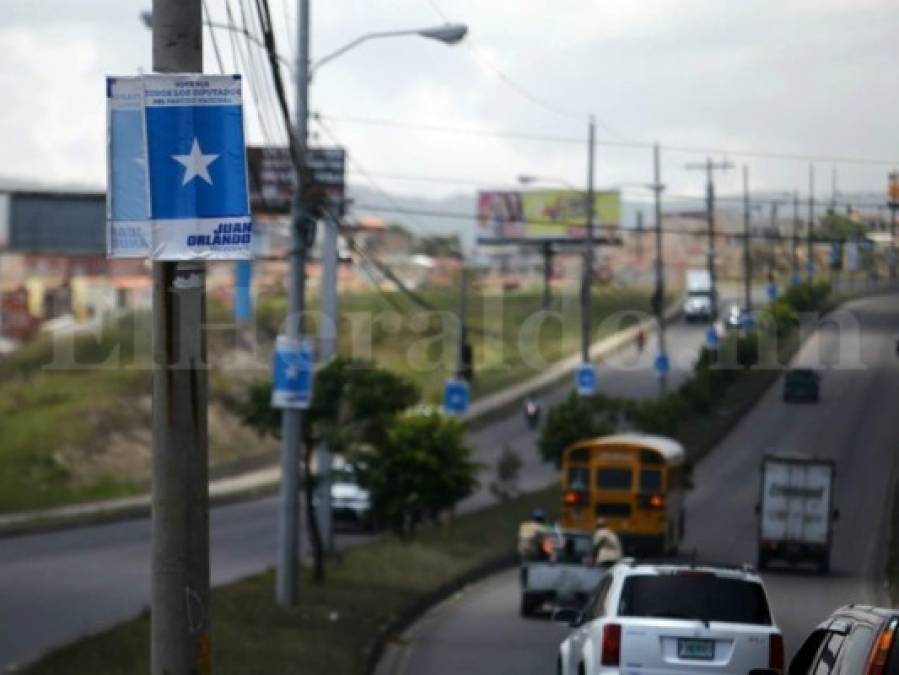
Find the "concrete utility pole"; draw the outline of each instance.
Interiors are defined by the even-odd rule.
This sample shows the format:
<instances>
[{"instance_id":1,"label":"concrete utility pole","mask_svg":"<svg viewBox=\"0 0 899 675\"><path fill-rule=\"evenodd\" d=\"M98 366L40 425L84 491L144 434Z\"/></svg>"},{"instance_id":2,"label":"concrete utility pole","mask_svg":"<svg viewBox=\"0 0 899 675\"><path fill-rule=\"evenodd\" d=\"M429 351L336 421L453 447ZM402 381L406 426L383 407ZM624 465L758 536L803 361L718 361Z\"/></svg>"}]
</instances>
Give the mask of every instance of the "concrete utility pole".
<instances>
[{"instance_id":1,"label":"concrete utility pole","mask_svg":"<svg viewBox=\"0 0 899 675\"><path fill-rule=\"evenodd\" d=\"M689 164L685 167L689 170L704 170L707 175L707 206L708 240L707 265L711 284L712 305L710 315L710 324L714 324L718 315L718 296L716 276L715 245L715 199L714 172L718 170L725 171L735 167L731 162L725 161L716 163L710 157L704 164Z\"/></svg>"},{"instance_id":2,"label":"concrete utility pole","mask_svg":"<svg viewBox=\"0 0 899 675\"><path fill-rule=\"evenodd\" d=\"M799 191L795 190L793 198L793 229L791 259L791 283L795 284L800 277L798 253L800 220L800 200Z\"/></svg>"},{"instance_id":3,"label":"concrete utility pole","mask_svg":"<svg viewBox=\"0 0 899 675\"><path fill-rule=\"evenodd\" d=\"M777 222L778 214L779 202L771 201L770 224L770 230L768 240L768 255L769 259L768 282L775 282L776 267L777 245L780 238L780 230Z\"/></svg>"},{"instance_id":4,"label":"concrete utility pole","mask_svg":"<svg viewBox=\"0 0 899 675\"><path fill-rule=\"evenodd\" d=\"M320 364L326 364L336 355L339 330L338 263L338 244L339 224L336 218L327 218L323 221L322 244L322 270L320 290L321 308L319 344L320 346L319 359ZM333 458L330 448L327 443L320 443L317 449L317 516L323 544L327 552L333 553L335 548L331 494L331 473Z\"/></svg>"},{"instance_id":5,"label":"concrete utility pole","mask_svg":"<svg viewBox=\"0 0 899 675\"><path fill-rule=\"evenodd\" d=\"M467 330L468 296L468 271L466 267L464 258L461 259L460 276L459 317L459 329L457 351L457 362L456 377L460 380L468 380L468 359Z\"/></svg>"},{"instance_id":6,"label":"concrete utility pole","mask_svg":"<svg viewBox=\"0 0 899 675\"><path fill-rule=\"evenodd\" d=\"M751 209L749 187L749 168L746 164L742 166L744 200L744 228L743 236L744 270L744 309L748 312L752 312L751 280L752 278L752 266L750 241Z\"/></svg>"},{"instance_id":7,"label":"concrete utility pole","mask_svg":"<svg viewBox=\"0 0 899 675\"><path fill-rule=\"evenodd\" d=\"M899 180L899 172L894 172L890 174L890 193L889 206L891 215L890 234L891 232L890 251L890 276L891 280L897 279L897 261L896 238L897 212L899 212Z\"/></svg>"},{"instance_id":8,"label":"concrete utility pole","mask_svg":"<svg viewBox=\"0 0 899 675\"><path fill-rule=\"evenodd\" d=\"M582 363L590 363L590 347L592 328L592 312L591 293L593 278L594 256L594 230L595 208L594 184L595 140L595 121L591 115L589 122L588 135L588 157L586 203L586 221L584 257L582 274L581 301L582 324L581 347Z\"/></svg>"},{"instance_id":9,"label":"concrete utility pole","mask_svg":"<svg viewBox=\"0 0 899 675\"><path fill-rule=\"evenodd\" d=\"M543 267L543 293L542 306L543 310L548 310L551 305L551 287L554 251L551 242L544 242L541 247Z\"/></svg>"},{"instance_id":10,"label":"concrete utility pole","mask_svg":"<svg viewBox=\"0 0 899 675\"><path fill-rule=\"evenodd\" d=\"M815 224L815 198L814 194L815 184L815 169L813 164L809 166L809 188L808 211L808 223L806 239L807 249L807 282L812 283L814 279L814 245L813 240Z\"/></svg>"},{"instance_id":11,"label":"concrete utility pole","mask_svg":"<svg viewBox=\"0 0 899 675\"><path fill-rule=\"evenodd\" d=\"M276 579L276 601L282 607L292 607L297 602L298 562L300 556L299 481L299 453L302 436L303 410L288 407L282 411L281 478ZM314 225L305 209L302 196L304 188L302 172L298 171L291 211L291 247L289 257L288 311L285 328L287 338L296 339L302 338L304 325L306 275L305 271L309 239ZM297 75L295 141L300 166L305 166L307 141L309 53L309 0L299 0L297 20Z\"/></svg>"},{"instance_id":12,"label":"concrete utility pole","mask_svg":"<svg viewBox=\"0 0 899 675\"><path fill-rule=\"evenodd\" d=\"M663 254L662 227L662 215L661 196L664 189L661 180L661 164L660 147L657 142L653 147L654 161L654 181L652 188L654 195L655 225L655 240L656 256L655 263L656 273L654 299L653 307L658 327L658 354L667 356L666 339L666 329L664 319L665 289L665 274ZM659 376L659 383L660 395L664 395L667 391L667 372L662 372Z\"/></svg>"},{"instance_id":13,"label":"concrete utility pole","mask_svg":"<svg viewBox=\"0 0 899 675\"><path fill-rule=\"evenodd\" d=\"M208 395L205 323L205 265L201 262L154 262L153 267L153 299L154 321L153 346L153 436L151 628L151 674L156 675L204 675L210 673L209 609L209 539L207 399ZM162 73L199 73L203 71L201 0L152 0L152 70Z\"/></svg>"},{"instance_id":14,"label":"concrete utility pole","mask_svg":"<svg viewBox=\"0 0 899 675\"><path fill-rule=\"evenodd\" d=\"M643 250L644 222L644 214L642 210L637 212L637 221L636 225L637 233L636 249L635 254L638 259L642 260L644 251Z\"/></svg>"}]
</instances>

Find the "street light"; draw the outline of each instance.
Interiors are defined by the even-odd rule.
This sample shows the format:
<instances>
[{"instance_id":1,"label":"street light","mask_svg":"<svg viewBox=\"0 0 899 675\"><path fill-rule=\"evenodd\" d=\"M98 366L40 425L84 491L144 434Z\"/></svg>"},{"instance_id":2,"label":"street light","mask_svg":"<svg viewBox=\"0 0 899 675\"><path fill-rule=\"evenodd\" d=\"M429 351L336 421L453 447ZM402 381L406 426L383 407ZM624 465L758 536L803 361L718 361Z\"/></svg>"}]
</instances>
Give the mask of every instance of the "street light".
<instances>
[{"instance_id":1,"label":"street light","mask_svg":"<svg viewBox=\"0 0 899 675\"><path fill-rule=\"evenodd\" d=\"M557 177L543 176L528 174L519 174L517 178L518 183L524 186L540 183L556 183L564 186L574 191L583 192L583 188L579 188L575 186L570 182L565 179Z\"/></svg>"},{"instance_id":2,"label":"street light","mask_svg":"<svg viewBox=\"0 0 899 675\"><path fill-rule=\"evenodd\" d=\"M453 45L458 43L464 38L468 31L467 24L446 24L445 25L420 29L376 32L365 34L353 40L342 47L320 58L310 65L308 77L311 80L316 71L325 64L361 44L372 39L376 39L409 36L417 36L435 40L448 45Z\"/></svg>"},{"instance_id":3,"label":"street light","mask_svg":"<svg viewBox=\"0 0 899 675\"><path fill-rule=\"evenodd\" d=\"M374 32L360 36L315 62L309 61L309 0L299 0L298 22L297 63L294 73L297 81L295 135L300 166L305 165L309 112L309 85L314 75L321 67L364 42L375 39L414 35L452 45L462 40L469 30L463 23L409 30ZM332 222L324 229L322 239L321 316L319 340L319 356L322 363L330 360L336 350L337 334L337 256L338 223ZM292 606L295 601L296 566L298 544L293 536L298 528L297 487L295 480L288 485L282 480L277 577L278 599L280 606ZM292 207L291 253L289 258L290 282L288 289L288 303L289 317L302 317L306 309L304 293L307 240L305 233L306 210L301 198L304 176L298 171L296 191ZM282 413L282 476L294 472L298 462L296 451L301 437L302 410L286 409ZM331 456L328 448L320 446L318 457L321 474L319 482L319 521L327 549L333 548L330 508L330 474ZM288 337L299 339L301 332L299 322L290 319L287 323Z\"/></svg>"}]
</instances>

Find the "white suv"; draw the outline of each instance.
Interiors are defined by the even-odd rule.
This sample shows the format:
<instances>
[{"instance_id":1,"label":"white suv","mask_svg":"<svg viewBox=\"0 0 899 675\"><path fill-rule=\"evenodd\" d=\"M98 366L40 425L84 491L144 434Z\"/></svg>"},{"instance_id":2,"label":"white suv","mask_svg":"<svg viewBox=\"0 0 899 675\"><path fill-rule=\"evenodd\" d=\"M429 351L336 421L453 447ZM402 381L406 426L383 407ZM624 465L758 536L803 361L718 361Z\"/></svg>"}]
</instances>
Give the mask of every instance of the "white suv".
<instances>
[{"instance_id":1,"label":"white suv","mask_svg":"<svg viewBox=\"0 0 899 675\"><path fill-rule=\"evenodd\" d=\"M558 675L681 675L771 673L783 673L784 651L781 631L774 623L761 579L749 568L680 564L644 564L626 558L610 569L583 610L558 610L555 620L571 625L572 630L559 648Z\"/></svg>"}]
</instances>

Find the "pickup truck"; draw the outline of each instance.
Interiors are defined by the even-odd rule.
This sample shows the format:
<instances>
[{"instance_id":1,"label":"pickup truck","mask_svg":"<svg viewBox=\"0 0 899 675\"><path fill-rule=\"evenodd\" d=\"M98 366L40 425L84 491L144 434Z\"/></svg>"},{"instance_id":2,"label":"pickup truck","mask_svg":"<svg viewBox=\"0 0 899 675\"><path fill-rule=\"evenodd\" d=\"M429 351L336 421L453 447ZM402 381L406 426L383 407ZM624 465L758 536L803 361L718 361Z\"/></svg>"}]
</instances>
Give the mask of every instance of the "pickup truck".
<instances>
[{"instance_id":1,"label":"pickup truck","mask_svg":"<svg viewBox=\"0 0 899 675\"><path fill-rule=\"evenodd\" d=\"M545 606L555 609L561 607L580 607L592 594L605 573L605 569L593 566L592 534L585 531L558 530L543 535L538 558L522 561L520 578L521 586L520 614L524 617L532 616Z\"/></svg>"},{"instance_id":2,"label":"pickup truck","mask_svg":"<svg viewBox=\"0 0 899 675\"><path fill-rule=\"evenodd\" d=\"M839 518L839 511L833 508L834 490L834 465L832 461L795 456L765 456L761 468L760 502L757 507L759 543L758 556L758 568L764 570L773 559L792 563L813 562L821 573L829 572L833 522Z\"/></svg>"}]
</instances>

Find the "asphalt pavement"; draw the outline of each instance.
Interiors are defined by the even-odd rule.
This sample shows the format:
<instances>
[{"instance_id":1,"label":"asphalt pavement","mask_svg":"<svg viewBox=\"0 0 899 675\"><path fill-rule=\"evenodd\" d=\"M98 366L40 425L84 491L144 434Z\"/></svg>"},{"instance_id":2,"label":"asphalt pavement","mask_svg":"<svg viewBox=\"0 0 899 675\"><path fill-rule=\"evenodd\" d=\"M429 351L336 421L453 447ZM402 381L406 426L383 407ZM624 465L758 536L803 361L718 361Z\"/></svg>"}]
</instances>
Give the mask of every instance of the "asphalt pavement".
<instances>
[{"instance_id":1,"label":"asphalt pavement","mask_svg":"<svg viewBox=\"0 0 899 675\"><path fill-rule=\"evenodd\" d=\"M826 324L809 339L797 357L798 363L824 368L821 404L783 404L779 385L774 387L694 471L695 488L687 500L687 536L684 550L695 550L699 559L727 563L756 562L756 521L754 509L758 496L760 459L767 452L799 452L836 460L836 504L842 515L835 527L831 575L823 576L807 571L784 569L763 574L777 622L784 631L788 655L794 651L807 633L836 607L851 602L889 603L882 578L890 506L899 441L895 415L899 408L899 358L895 352L899 329L899 301L894 294L853 302L837 315L844 332L833 323ZM512 675L554 672L557 649L567 630L543 618L525 620L519 617L517 570L511 570L477 583L435 609L409 630L381 672L396 675Z\"/></svg>"},{"instance_id":2,"label":"asphalt pavement","mask_svg":"<svg viewBox=\"0 0 899 675\"><path fill-rule=\"evenodd\" d=\"M44 651L104 629L140 613L149 605L150 519L138 518L115 523L0 539L0 669L34 660ZM219 585L269 569L274 565L276 546L277 501L274 497L212 508L211 519L211 560L213 585ZM522 491L543 487L556 479L555 470L539 461L535 449L536 432L528 431L522 413L516 412L469 435L476 450L475 460L485 466L481 488L459 508L464 512L493 502L494 498L486 487L492 477L493 466L505 443L518 450L523 462L520 484ZM654 337L650 336L642 355L633 348L622 350L599 367L599 388L612 396L652 396L659 386L653 369ZM679 323L668 328L668 342L672 363L671 382L674 387L688 374L704 335L704 326ZM353 545L360 537L349 534L337 538L338 546ZM565 395L564 389L543 398L544 407Z\"/></svg>"}]
</instances>

